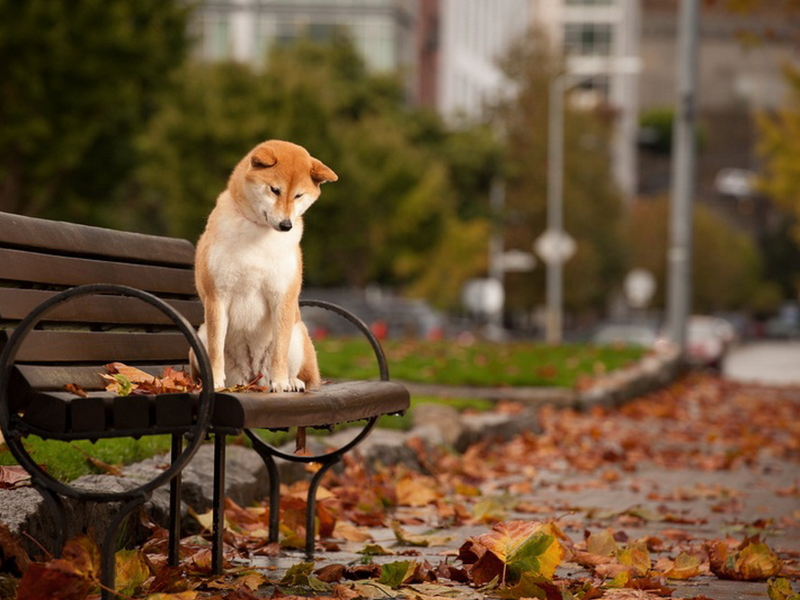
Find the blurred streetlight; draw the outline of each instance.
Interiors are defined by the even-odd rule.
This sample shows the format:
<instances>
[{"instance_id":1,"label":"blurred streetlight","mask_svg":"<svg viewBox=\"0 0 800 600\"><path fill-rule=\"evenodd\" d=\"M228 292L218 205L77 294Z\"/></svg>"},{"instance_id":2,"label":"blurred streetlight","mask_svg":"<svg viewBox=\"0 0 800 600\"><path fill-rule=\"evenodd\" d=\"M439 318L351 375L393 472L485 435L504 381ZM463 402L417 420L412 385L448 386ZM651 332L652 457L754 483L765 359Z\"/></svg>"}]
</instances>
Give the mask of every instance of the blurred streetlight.
<instances>
[{"instance_id":1,"label":"blurred streetlight","mask_svg":"<svg viewBox=\"0 0 800 600\"><path fill-rule=\"evenodd\" d=\"M683 0L680 4L680 22L678 56L678 90L673 135L675 141L672 160L672 188L670 226L670 243L668 251L667 322L669 339L683 350L686 346L687 323L691 307L692 214L695 177L695 136L697 76L698 61L697 50L698 41L699 9L698 0Z\"/></svg>"},{"instance_id":2,"label":"blurred streetlight","mask_svg":"<svg viewBox=\"0 0 800 600\"><path fill-rule=\"evenodd\" d=\"M567 91L598 73L590 70L578 73L563 73L556 76L551 80L549 88L548 117L548 161L547 184L547 230L535 241L535 248L547 265L546 278L546 323L545 340L551 344L561 344L563 337L563 264L574 254L576 243L563 229L564 134L564 96ZM640 71L640 60L636 57L618 57L610 59L598 57L598 62L589 67L600 70L601 66L604 72L617 72L634 73Z\"/></svg>"}]
</instances>

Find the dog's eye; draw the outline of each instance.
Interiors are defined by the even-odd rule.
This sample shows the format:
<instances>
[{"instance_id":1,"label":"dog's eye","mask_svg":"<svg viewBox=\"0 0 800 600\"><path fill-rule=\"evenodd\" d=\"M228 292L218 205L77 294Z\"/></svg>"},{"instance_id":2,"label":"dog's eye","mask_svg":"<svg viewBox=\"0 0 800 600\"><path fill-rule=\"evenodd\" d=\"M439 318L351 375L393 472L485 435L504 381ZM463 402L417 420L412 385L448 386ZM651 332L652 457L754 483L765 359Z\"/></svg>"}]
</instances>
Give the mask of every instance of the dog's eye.
<instances>
[{"instance_id":1,"label":"dog's eye","mask_svg":"<svg viewBox=\"0 0 800 600\"><path fill-rule=\"evenodd\" d=\"M275 188L277 187L270 186L270 188L273 194L277 196L279 196L281 192L280 188Z\"/></svg>"},{"instance_id":2,"label":"dog's eye","mask_svg":"<svg viewBox=\"0 0 800 600\"><path fill-rule=\"evenodd\" d=\"M298 199L304 195L304 193L302 192L298 192L300 193L295 194L295 199Z\"/></svg>"}]
</instances>

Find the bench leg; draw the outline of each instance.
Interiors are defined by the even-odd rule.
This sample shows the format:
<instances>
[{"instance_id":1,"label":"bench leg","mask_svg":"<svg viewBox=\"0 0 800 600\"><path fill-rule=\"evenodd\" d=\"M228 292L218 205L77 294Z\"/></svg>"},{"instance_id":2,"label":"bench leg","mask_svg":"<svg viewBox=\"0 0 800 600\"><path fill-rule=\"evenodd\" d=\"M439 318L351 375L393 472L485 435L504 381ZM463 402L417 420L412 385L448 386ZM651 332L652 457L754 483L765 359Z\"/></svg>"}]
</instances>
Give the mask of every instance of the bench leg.
<instances>
[{"instance_id":1,"label":"bench leg","mask_svg":"<svg viewBox=\"0 0 800 600\"><path fill-rule=\"evenodd\" d=\"M280 507L280 474L276 462L270 455L259 453L268 471L269 483L269 543L277 543L279 539Z\"/></svg>"},{"instance_id":2,"label":"bench leg","mask_svg":"<svg viewBox=\"0 0 800 600\"><path fill-rule=\"evenodd\" d=\"M169 537L168 564L171 566L178 566L180 559L180 542L182 491L182 473L178 472L176 476L170 481L169 528ZM171 448L171 460L173 464L183 449L183 438L182 434L173 434Z\"/></svg>"},{"instance_id":3,"label":"bench leg","mask_svg":"<svg viewBox=\"0 0 800 600\"><path fill-rule=\"evenodd\" d=\"M315 473L310 482L307 500L306 525L306 544L305 551L307 556L307 560L311 561L314 557L315 543L316 499L317 491L323 477L329 469L341 460L341 455L335 453L331 459L323 463L320 469Z\"/></svg>"},{"instance_id":4,"label":"bench leg","mask_svg":"<svg viewBox=\"0 0 800 600\"><path fill-rule=\"evenodd\" d=\"M214 438L214 484L212 509L213 513L212 552L212 571L216 574L221 574L223 566L223 542L224 526L225 472L226 434L215 433Z\"/></svg>"},{"instance_id":5,"label":"bench leg","mask_svg":"<svg viewBox=\"0 0 800 600\"><path fill-rule=\"evenodd\" d=\"M63 501L60 496L43 485L39 485L35 482L31 483L40 493L48 506L53 517L55 529L57 533L53 548L53 556L58 558L61 557L63 547L66 540L66 513Z\"/></svg>"},{"instance_id":6,"label":"bench leg","mask_svg":"<svg viewBox=\"0 0 800 600\"><path fill-rule=\"evenodd\" d=\"M101 596L102 600L110 600L118 595L114 592L115 586L116 548L117 537L119 529L122 523L136 507L143 505L149 497L149 494L141 494L122 506L110 523L107 530L102 544L101 555Z\"/></svg>"}]
</instances>

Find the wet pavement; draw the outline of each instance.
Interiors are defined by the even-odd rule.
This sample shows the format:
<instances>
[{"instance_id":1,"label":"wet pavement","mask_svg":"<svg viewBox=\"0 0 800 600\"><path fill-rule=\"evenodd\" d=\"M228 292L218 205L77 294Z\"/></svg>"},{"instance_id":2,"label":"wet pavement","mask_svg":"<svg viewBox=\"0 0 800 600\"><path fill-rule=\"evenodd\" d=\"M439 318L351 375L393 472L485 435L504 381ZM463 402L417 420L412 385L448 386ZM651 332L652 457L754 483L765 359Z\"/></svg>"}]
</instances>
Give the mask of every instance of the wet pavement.
<instances>
[{"instance_id":1,"label":"wet pavement","mask_svg":"<svg viewBox=\"0 0 800 600\"><path fill-rule=\"evenodd\" d=\"M674 559L679 552L700 553L704 541L730 538L740 541L755 534L782 558L794 574L794 591L800 588L798 561L800 554L800 446L788 440L790 450L788 458L766 448L751 448L748 456L727 466L713 465L704 456L715 440L684 441L674 452L691 457L683 466L680 459L668 465L643 459L632 465L581 471L556 456L550 465L537 464L507 477L487 478L480 486L480 495L473 502L483 502L491 516L483 523L442 527L442 516L434 505L402 508L392 515L409 535L428 535L433 543L428 547L401 546L390 527L372 528L370 544L377 544L392 554L372 557L377 564L405 560L427 561L434 565L444 561L458 565L457 550L469 537L489 532L492 522L520 519L555 522L574 544L583 541L587 534L611 529L618 540L649 540L653 565L666 558ZM750 599L768 598L766 581L732 581L719 578L707 572L685 580L667 580L664 584L673 589L671 598ZM339 551L318 551L315 562L316 569L334 563L352 565L363 563L365 542L339 542ZM273 580L292 565L305 559L301 553L288 553L277 559L257 559L253 565L266 569ZM575 579L590 576L589 570L565 561L556 572L559 578ZM484 596L471 588L446 581L447 588L459 598L478 598ZM800 388L779 388L776 402L800 402ZM656 425L645 418L639 425L642 436L655 435ZM669 445L670 441L652 439L654 447ZM746 393L757 394L775 390L755 388ZM624 598L652 598L642 592Z\"/></svg>"}]
</instances>

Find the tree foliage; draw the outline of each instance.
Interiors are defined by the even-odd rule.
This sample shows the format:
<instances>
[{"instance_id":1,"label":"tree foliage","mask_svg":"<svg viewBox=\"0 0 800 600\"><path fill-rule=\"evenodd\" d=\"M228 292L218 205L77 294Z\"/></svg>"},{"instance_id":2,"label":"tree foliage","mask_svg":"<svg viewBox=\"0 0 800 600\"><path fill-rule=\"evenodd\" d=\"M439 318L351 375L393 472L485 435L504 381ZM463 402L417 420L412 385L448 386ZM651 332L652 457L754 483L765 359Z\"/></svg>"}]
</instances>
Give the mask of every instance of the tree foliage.
<instances>
[{"instance_id":1,"label":"tree foliage","mask_svg":"<svg viewBox=\"0 0 800 600\"><path fill-rule=\"evenodd\" d=\"M692 274L693 310L697 312L708 312L732 310L751 307L764 307L764 303L770 304L777 298L773 286L761 283L762 263L756 245L748 235L727 224L704 205L699 204L694 207L693 227L694 231ZM667 273L667 254L669 218L669 202L665 196L651 200L641 201L632 207L628 232L632 262L631 266L646 269L653 273L658 283L654 305L664 307Z\"/></svg>"},{"instance_id":2,"label":"tree foliage","mask_svg":"<svg viewBox=\"0 0 800 600\"><path fill-rule=\"evenodd\" d=\"M171 69L180 64L187 49L186 20L188 10L184 3L160 0L109 2L102 0L77 0L67 3L50 0L27 0L23 2L0 2L0 62L3 66L0 93L0 210L98 222L101 205L117 201L136 160L132 136L143 128L154 109Z\"/></svg>"},{"instance_id":3,"label":"tree foliage","mask_svg":"<svg viewBox=\"0 0 800 600\"><path fill-rule=\"evenodd\" d=\"M759 114L758 124L760 141L757 149L764 161L764 172L760 181L760 190L794 216L796 222L800 222L800 70L787 66L784 74L789 84L789 94L785 105L773 114ZM796 226L793 232L795 239L800 243L800 227Z\"/></svg>"}]
</instances>

